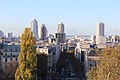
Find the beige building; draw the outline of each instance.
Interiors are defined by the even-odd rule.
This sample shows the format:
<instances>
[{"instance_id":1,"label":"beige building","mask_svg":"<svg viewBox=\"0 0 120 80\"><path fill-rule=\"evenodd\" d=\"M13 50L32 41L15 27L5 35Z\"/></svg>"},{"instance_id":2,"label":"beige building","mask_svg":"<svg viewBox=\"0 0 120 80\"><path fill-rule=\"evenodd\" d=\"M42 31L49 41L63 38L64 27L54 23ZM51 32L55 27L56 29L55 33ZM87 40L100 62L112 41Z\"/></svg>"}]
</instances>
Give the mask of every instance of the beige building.
<instances>
[{"instance_id":1,"label":"beige building","mask_svg":"<svg viewBox=\"0 0 120 80\"><path fill-rule=\"evenodd\" d=\"M100 22L97 23L96 32L96 44L103 44L107 42L105 42L104 29L104 23Z\"/></svg>"}]
</instances>

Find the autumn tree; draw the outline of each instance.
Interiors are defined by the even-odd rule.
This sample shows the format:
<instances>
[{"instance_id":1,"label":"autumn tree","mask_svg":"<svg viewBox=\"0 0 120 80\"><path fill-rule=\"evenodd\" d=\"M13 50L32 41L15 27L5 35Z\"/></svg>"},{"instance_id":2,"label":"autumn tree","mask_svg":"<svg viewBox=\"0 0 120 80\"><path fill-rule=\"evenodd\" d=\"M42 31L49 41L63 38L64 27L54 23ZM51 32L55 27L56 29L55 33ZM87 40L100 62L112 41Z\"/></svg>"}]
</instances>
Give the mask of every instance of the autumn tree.
<instances>
[{"instance_id":1,"label":"autumn tree","mask_svg":"<svg viewBox=\"0 0 120 80\"><path fill-rule=\"evenodd\" d=\"M97 80L97 77L96 79L97 75L96 68L91 68L91 69L87 74L88 80Z\"/></svg>"},{"instance_id":2,"label":"autumn tree","mask_svg":"<svg viewBox=\"0 0 120 80\"><path fill-rule=\"evenodd\" d=\"M25 28L25 29L21 37L20 38L20 52L18 57L18 61L19 65L16 71L15 78L17 80L35 80L35 74L36 60L36 47L35 49L36 40L33 34L33 33L30 28Z\"/></svg>"},{"instance_id":3,"label":"autumn tree","mask_svg":"<svg viewBox=\"0 0 120 80\"><path fill-rule=\"evenodd\" d=\"M96 73L96 76L93 77L97 77L96 78L95 80L116 80L120 79L120 47L118 44L116 47L116 45L113 47L108 47L104 49L100 58L99 63L97 66L97 69L96 70L92 70L88 73L91 73L86 76L88 76L88 80L92 80L90 78L90 76L93 76L92 72L93 73L97 72Z\"/></svg>"},{"instance_id":4,"label":"autumn tree","mask_svg":"<svg viewBox=\"0 0 120 80\"><path fill-rule=\"evenodd\" d=\"M15 80L15 72L18 66L18 62L16 61L9 61L11 62L6 62L3 67L4 68L0 69L0 80Z\"/></svg>"}]
</instances>

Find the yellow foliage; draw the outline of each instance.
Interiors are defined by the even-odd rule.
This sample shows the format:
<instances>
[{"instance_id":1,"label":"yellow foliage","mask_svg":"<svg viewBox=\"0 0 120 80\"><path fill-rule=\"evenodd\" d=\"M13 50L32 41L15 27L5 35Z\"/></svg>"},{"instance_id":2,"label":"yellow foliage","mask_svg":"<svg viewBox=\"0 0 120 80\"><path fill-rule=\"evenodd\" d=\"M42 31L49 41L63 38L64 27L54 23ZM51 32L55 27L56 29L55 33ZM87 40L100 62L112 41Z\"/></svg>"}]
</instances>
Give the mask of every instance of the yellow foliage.
<instances>
[{"instance_id":1,"label":"yellow foliage","mask_svg":"<svg viewBox=\"0 0 120 80\"><path fill-rule=\"evenodd\" d=\"M36 66L35 62L36 64L36 49L34 47L36 44L36 40L30 28L25 28L24 32L20 38L20 53L18 57L18 61L19 65L18 69L16 71L15 79L18 80L27 80L25 79L32 80L30 79L35 78L35 73L34 75L35 71L34 71Z\"/></svg>"}]
</instances>

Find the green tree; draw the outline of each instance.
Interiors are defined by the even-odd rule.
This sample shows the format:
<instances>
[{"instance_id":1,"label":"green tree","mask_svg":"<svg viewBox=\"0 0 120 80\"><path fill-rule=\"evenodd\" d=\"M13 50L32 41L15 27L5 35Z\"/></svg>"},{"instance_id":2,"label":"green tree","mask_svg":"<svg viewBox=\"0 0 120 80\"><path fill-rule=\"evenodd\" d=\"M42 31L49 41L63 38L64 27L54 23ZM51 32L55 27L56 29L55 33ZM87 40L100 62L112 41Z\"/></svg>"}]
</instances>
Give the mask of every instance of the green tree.
<instances>
[{"instance_id":1,"label":"green tree","mask_svg":"<svg viewBox=\"0 0 120 80\"><path fill-rule=\"evenodd\" d=\"M36 40L33 34L33 33L30 28L25 28L24 32L20 38L20 52L18 57L18 61L19 65L16 71L15 78L17 80L35 80L35 74L36 60L36 47L35 49Z\"/></svg>"}]
</instances>

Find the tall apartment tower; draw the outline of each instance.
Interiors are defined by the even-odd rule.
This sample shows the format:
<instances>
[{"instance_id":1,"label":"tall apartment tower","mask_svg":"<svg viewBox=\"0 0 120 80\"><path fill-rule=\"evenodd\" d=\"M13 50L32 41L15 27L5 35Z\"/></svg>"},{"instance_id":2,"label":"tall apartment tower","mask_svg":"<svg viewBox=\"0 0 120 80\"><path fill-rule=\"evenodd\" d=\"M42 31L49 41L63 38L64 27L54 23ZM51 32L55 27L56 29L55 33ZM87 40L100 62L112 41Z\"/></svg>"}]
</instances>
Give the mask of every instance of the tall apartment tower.
<instances>
[{"instance_id":1,"label":"tall apartment tower","mask_svg":"<svg viewBox=\"0 0 120 80\"><path fill-rule=\"evenodd\" d=\"M104 36L104 23L100 22L98 23L97 23L96 36Z\"/></svg>"},{"instance_id":2,"label":"tall apartment tower","mask_svg":"<svg viewBox=\"0 0 120 80\"><path fill-rule=\"evenodd\" d=\"M61 21L59 24L58 22L57 33L64 33L64 25Z\"/></svg>"},{"instance_id":3,"label":"tall apartment tower","mask_svg":"<svg viewBox=\"0 0 120 80\"><path fill-rule=\"evenodd\" d=\"M41 23L40 30L39 34L40 40L46 40L47 38L47 29L45 25L46 24L42 24Z\"/></svg>"},{"instance_id":4,"label":"tall apartment tower","mask_svg":"<svg viewBox=\"0 0 120 80\"><path fill-rule=\"evenodd\" d=\"M105 42L104 29L104 25L105 27L104 23L100 22L97 23L96 34L96 44L104 44Z\"/></svg>"},{"instance_id":5,"label":"tall apartment tower","mask_svg":"<svg viewBox=\"0 0 120 80\"><path fill-rule=\"evenodd\" d=\"M65 38L64 28L64 24L61 22L59 23L58 24L57 29L57 33L55 33L55 38L56 36L57 43L64 43L65 41L66 36Z\"/></svg>"},{"instance_id":6,"label":"tall apartment tower","mask_svg":"<svg viewBox=\"0 0 120 80\"><path fill-rule=\"evenodd\" d=\"M38 35L38 23L36 19L33 19L30 23L31 31L32 29L34 36L35 34L36 40L39 40Z\"/></svg>"}]
</instances>

